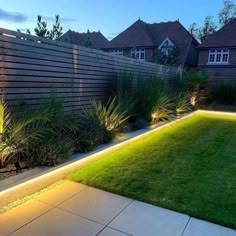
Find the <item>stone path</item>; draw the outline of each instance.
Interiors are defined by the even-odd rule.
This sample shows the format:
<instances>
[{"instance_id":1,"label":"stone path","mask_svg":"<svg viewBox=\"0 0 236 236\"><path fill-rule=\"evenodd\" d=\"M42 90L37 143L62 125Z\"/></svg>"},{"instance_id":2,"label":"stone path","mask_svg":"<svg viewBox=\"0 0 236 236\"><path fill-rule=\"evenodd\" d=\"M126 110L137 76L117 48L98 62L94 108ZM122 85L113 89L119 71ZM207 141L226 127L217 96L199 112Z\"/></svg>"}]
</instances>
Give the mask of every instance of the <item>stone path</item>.
<instances>
[{"instance_id":1,"label":"stone path","mask_svg":"<svg viewBox=\"0 0 236 236\"><path fill-rule=\"evenodd\" d=\"M189 216L130 199L80 184L68 181L30 201L0 215L0 236L8 235L17 236L51 236L49 235L62 236L125 236L129 235L138 236L236 236L236 231L217 225L189 217Z\"/></svg>"}]
</instances>

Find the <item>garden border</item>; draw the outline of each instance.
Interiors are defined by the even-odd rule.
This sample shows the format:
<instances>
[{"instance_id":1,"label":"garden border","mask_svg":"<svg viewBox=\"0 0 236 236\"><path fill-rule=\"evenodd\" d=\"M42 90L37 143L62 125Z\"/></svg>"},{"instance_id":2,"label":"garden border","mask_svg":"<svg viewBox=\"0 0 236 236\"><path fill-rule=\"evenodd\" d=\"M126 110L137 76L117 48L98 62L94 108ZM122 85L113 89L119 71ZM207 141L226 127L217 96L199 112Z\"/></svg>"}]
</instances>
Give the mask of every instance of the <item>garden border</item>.
<instances>
[{"instance_id":1,"label":"garden border","mask_svg":"<svg viewBox=\"0 0 236 236\"><path fill-rule=\"evenodd\" d=\"M104 154L136 140L144 137L156 131L172 125L176 123L192 116L198 113L206 113L222 115L229 115L236 116L236 113L230 112L209 111L203 110L199 110L183 116L173 121L165 123L161 125L139 130L134 132L128 133L123 140L117 140L109 144L104 145L100 145L97 149L91 152L83 154L76 154L71 157L72 160L61 165L51 168L18 181L13 184L6 185L0 189L0 208L16 200L24 197L40 190L64 178L71 172L80 168L89 162L100 158Z\"/></svg>"}]
</instances>

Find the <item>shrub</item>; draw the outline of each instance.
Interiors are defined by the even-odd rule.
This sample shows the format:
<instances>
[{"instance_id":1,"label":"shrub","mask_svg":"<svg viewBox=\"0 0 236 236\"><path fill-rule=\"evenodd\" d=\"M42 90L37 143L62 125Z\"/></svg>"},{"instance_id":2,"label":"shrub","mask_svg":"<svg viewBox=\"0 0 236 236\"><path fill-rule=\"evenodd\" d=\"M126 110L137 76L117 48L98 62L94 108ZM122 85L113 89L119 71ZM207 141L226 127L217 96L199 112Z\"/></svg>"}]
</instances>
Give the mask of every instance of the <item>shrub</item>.
<instances>
[{"instance_id":1,"label":"shrub","mask_svg":"<svg viewBox=\"0 0 236 236\"><path fill-rule=\"evenodd\" d=\"M193 89L199 86L204 85L208 82L208 77L207 73L199 71L188 71L190 72L185 72L183 78L192 88L193 86Z\"/></svg>"}]
</instances>

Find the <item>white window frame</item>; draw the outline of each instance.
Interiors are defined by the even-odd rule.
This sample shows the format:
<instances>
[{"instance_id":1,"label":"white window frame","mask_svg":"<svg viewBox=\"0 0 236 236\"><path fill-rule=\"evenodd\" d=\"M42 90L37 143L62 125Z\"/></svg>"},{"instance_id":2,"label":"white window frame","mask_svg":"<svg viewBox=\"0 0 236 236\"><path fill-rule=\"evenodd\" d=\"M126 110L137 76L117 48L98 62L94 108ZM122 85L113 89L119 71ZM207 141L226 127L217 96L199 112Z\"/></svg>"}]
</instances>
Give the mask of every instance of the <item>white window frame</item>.
<instances>
[{"instance_id":1,"label":"white window frame","mask_svg":"<svg viewBox=\"0 0 236 236\"><path fill-rule=\"evenodd\" d=\"M114 55L119 56L123 56L123 49L112 49L110 52Z\"/></svg>"},{"instance_id":2,"label":"white window frame","mask_svg":"<svg viewBox=\"0 0 236 236\"><path fill-rule=\"evenodd\" d=\"M163 39L163 42L159 45L158 49L160 50L163 55L168 56L171 51L172 51L174 46L175 46L173 42L167 37L167 39L166 37L164 41ZM168 44L167 45L167 46L164 45Z\"/></svg>"},{"instance_id":3,"label":"white window frame","mask_svg":"<svg viewBox=\"0 0 236 236\"><path fill-rule=\"evenodd\" d=\"M145 61L145 48L136 48L132 50L131 51L131 57L135 58L137 60L141 61Z\"/></svg>"},{"instance_id":4,"label":"white window frame","mask_svg":"<svg viewBox=\"0 0 236 236\"><path fill-rule=\"evenodd\" d=\"M208 64L229 64L229 56L230 50L226 48L224 49L225 48L221 49L223 48L220 48L216 49L210 49L208 55ZM226 56L227 60L225 58Z\"/></svg>"}]
</instances>

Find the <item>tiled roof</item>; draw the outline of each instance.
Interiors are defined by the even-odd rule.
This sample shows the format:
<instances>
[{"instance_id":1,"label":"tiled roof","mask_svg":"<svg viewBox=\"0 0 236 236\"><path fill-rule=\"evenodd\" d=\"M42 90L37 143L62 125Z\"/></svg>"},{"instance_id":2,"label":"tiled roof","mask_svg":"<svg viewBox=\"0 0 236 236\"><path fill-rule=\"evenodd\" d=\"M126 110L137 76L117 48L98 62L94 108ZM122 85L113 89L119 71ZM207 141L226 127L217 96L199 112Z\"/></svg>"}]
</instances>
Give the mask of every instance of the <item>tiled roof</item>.
<instances>
[{"instance_id":1,"label":"tiled roof","mask_svg":"<svg viewBox=\"0 0 236 236\"><path fill-rule=\"evenodd\" d=\"M236 18L234 18L227 24L219 30L207 38L198 48L202 48L221 47L236 47Z\"/></svg>"},{"instance_id":2,"label":"tiled roof","mask_svg":"<svg viewBox=\"0 0 236 236\"><path fill-rule=\"evenodd\" d=\"M61 41L70 43L75 44L81 46L85 46L85 42L87 38L87 33L81 33L69 30L61 36L58 40ZM96 49L100 49L106 47L109 41L106 38L101 32L91 32L90 34L91 48Z\"/></svg>"},{"instance_id":3,"label":"tiled roof","mask_svg":"<svg viewBox=\"0 0 236 236\"><path fill-rule=\"evenodd\" d=\"M153 41L146 23L140 20L138 20L124 31L117 36L109 42L108 46L105 48L121 48L140 47L155 46L155 44Z\"/></svg>"},{"instance_id":4,"label":"tiled roof","mask_svg":"<svg viewBox=\"0 0 236 236\"><path fill-rule=\"evenodd\" d=\"M197 42L189 33L179 21L176 21L172 22L167 22L161 23L147 24L152 36L155 43L155 45L159 46L166 38L169 38L179 50L180 51L179 60L182 61L184 60L187 54L192 41L195 41L197 45L198 44Z\"/></svg>"},{"instance_id":5,"label":"tiled roof","mask_svg":"<svg viewBox=\"0 0 236 236\"><path fill-rule=\"evenodd\" d=\"M139 19L132 25L113 39L108 43L108 45L105 49L118 48L122 48L145 47L158 47L167 37L179 48L180 52L180 58L181 62L187 55L190 45L193 40L198 46L198 43L189 33L182 25L179 21L158 23L148 24Z\"/></svg>"}]
</instances>

